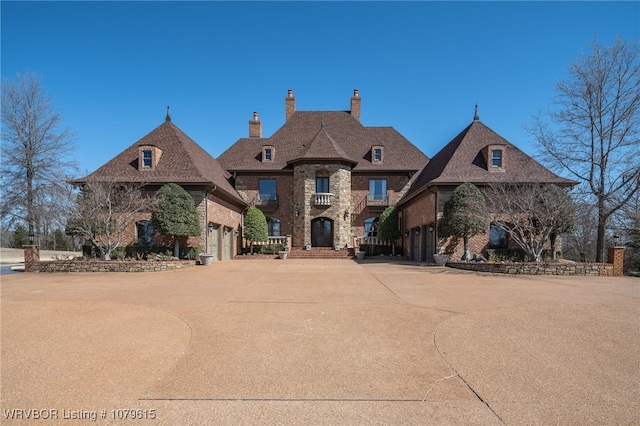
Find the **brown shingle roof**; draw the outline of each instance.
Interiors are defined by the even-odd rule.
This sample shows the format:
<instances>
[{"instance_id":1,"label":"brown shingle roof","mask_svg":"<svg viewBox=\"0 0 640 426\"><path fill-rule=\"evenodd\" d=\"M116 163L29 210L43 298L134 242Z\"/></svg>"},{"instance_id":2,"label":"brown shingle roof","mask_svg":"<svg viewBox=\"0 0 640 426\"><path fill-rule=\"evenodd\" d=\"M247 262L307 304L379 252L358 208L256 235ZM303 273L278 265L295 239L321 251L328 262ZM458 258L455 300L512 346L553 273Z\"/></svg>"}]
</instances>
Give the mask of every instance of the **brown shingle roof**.
<instances>
[{"instance_id":1,"label":"brown shingle roof","mask_svg":"<svg viewBox=\"0 0 640 426\"><path fill-rule=\"evenodd\" d=\"M289 162L293 163L302 161L317 160L345 161L355 166L359 161L349 158L342 148L337 143L328 133L323 124L322 126L310 143L309 143L301 157L294 159Z\"/></svg>"},{"instance_id":2,"label":"brown shingle roof","mask_svg":"<svg viewBox=\"0 0 640 426\"><path fill-rule=\"evenodd\" d=\"M228 181L229 175L214 158L170 121L166 121L102 166L88 176L73 181L80 184L91 179L98 179L102 177L115 178L123 182L138 182L150 184L163 184L172 182L182 185L200 185L208 187L215 186L237 201L246 204ZM138 166L139 146L154 146L163 151L154 170L139 170Z\"/></svg>"},{"instance_id":3,"label":"brown shingle roof","mask_svg":"<svg viewBox=\"0 0 640 426\"><path fill-rule=\"evenodd\" d=\"M314 157L322 154L322 146L328 149L321 158L335 157L358 163L352 170L357 171L414 171L418 170L428 161L428 157L394 129L389 127L365 127L348 112L340 111L297 111L288 119L286 123L269 138L244 138L239 140L218 157L220 164L229 171L256 171L281 170L290 167L289 163L298 159ZM371 160L371 147L375 146L384 146L384 164L374 164ZM261 162L261 152L264 145L274 146L275 155L273 161ZM319 131L324 126L324 133Z\"/></svg>"},{"instance_id":4,"label":"brown shingle roof","mask_svg":"<svg viewBox=\"0 0 640 426\"><path fill-rule=\"evenodd\" d=\"M404 198L407 199L427 186L438 185L456 185L466 182L481 184L500 182L525 183L552 183L560 185L575 185L574 181L560 177L550 171L478 120L474 121L436 154L424 168ZM505 150L505 172L490 172L487 167L486 161L481 152L489 145L502 145Z\"/></svg>"}]
</instances>

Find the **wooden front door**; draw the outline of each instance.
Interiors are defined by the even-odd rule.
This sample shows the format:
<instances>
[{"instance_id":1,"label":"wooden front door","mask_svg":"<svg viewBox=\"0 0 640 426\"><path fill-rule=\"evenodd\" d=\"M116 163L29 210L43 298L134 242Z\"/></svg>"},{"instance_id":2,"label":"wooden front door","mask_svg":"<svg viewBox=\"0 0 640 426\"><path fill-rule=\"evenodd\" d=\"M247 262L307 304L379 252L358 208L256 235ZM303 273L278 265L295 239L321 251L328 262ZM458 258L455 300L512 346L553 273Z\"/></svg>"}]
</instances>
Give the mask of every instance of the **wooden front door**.
<instances>
[{"instance_id":1,"label":"wooden front door","mask_svg":"<svg viewBox=\"0 0 640 426\"><path fill-rule=\"evenodd\" d=\"M312 246L317 247L333 247L333 220L326 218L318 218L311 221L312 228L311 231Z\"/></svg>"}]
</instances>

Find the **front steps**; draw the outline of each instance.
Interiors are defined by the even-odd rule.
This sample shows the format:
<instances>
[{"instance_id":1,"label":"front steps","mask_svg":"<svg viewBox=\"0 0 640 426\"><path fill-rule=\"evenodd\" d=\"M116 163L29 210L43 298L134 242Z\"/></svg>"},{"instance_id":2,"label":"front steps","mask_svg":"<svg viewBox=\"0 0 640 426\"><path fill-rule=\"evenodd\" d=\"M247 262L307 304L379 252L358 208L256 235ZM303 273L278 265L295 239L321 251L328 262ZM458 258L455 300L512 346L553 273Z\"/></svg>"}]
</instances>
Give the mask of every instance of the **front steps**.
<instances>
[{"instance_id":1,"label":"front steps","mask_svg":"<svg viewBox=\"0 0 640 426\"><path fill-rule=\"evenodd\" d=\"M309 250L305 250L304 248L292 247L288 255L288 259L351 259L355 258L355 250L352 248L343 248L339 250L329 247L314 247Z\"/></svg>"}]
</instances>

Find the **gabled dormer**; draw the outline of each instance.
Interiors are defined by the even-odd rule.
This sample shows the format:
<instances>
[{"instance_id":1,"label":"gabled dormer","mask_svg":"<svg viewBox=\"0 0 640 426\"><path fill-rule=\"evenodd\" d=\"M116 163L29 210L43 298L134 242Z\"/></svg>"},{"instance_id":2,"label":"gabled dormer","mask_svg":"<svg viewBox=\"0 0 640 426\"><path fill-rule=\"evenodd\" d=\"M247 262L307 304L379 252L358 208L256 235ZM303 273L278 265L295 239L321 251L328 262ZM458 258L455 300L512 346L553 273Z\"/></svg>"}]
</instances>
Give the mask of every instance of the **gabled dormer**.
<instances>
[{"instance_id":1,"label":"gabled dormer","mask_svg":"<svg viewBox=\"0 0 640 426\"><path fill-rule=\"evenodd\" d=\"M160 148L152 145L142 145L138 147L138 171L152 171L156 169L158 163L163 152Z\"/></svg>"},{"instance_id":2,"label":"gabled dormer","mask_svg":"<svg viewBox=\"0 0 640 426\"><path fill-rule=\"evenodd\" d=\"M507 146L500 144L492 144L484 148L483 152L483 156L486 161L487 167L488 172L504 172L506 168L506 162Z\"/></svg>"},{"instance_id":3,"label":"gabled dormer","mask_svg":"<svg viewBox=\"0 0 640 426\"><path fill-rule=\"evenodd\" d=\"M371 162L374 164L383 164L384 158L384 147L380 145L373 145L371 149Z\"/></svg>"},{"instance_id":4,"label":"gabled dormer","mask_svg":"<svg viewBox=\"0 0 640 426\"><path fill-rule=\"evenodd\" d=\"M271 145L264 145L262 148L262 162L270 162L274 161L275 157L275 147Z\"/></svg>"}]
</instances>

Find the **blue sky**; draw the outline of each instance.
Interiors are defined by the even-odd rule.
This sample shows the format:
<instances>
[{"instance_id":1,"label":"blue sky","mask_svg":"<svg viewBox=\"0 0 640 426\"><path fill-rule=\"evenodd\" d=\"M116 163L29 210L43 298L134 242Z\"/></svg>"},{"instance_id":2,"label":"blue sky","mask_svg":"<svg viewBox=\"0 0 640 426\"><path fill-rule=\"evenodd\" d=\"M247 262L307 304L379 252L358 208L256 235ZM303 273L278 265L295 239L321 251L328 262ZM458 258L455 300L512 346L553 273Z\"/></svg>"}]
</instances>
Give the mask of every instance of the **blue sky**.
<instances>
[{"instance_id":1,"label":"blue sky","mask_svg":"<svg viewBox=\"0 0 640 426\"><path fill-rule=\"evenodd\" d=\"M353 89L358 88L362 99L362 123L367 126L392 126L431 157L472 121L476 101L481 121L532 156L537 148L523 128L535 113L547 107L557 80L566 78L568 65L588 48L597 32L601 43L610 45L618 34L629 40L637 38L640 31L640 2L197 2L1 2L2 76L10 78L27 70L41 74L45 90L54 97L54 106L64 113L65 124L77 134L75 157L82 172L94 170L162 123L169 103L173 122L216 158L238 138L248 137L248 122L257 110L267 138L284 123L284 99L288 89L293 89L298 110L348 110Z\"/></svg>"}]
</instances>

